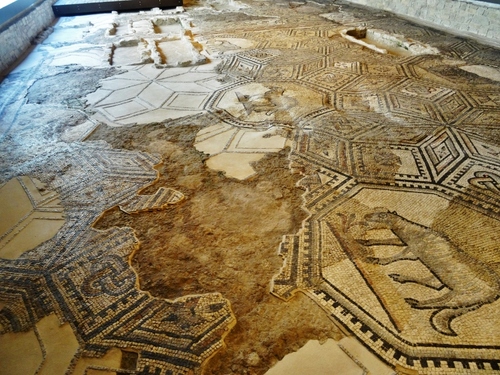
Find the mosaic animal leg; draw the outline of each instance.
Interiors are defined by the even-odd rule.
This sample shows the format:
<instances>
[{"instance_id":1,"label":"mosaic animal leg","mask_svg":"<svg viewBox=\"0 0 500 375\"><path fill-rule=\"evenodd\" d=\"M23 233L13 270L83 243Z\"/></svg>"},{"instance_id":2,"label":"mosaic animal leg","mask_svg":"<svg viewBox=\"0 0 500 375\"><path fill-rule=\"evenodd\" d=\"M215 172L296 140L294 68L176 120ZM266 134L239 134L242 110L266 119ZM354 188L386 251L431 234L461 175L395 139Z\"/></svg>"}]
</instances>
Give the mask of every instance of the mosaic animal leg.
<instances>
[{"instance_id":1,"label":"mosaic animal leg","mask_svg":"<svg viewBox=\"0 0 500 375\"><path fill-rule=\"evenodd\" d=\"M427 276L413 275L389 274L388 276L392 278L395 281L399 283L414 283L428 287L433 289L440 290L444 288L444 284L438 280L435 276L431 275Z\"/></svg>"},{"instance_id":2,"label":"mosaic animal leg","mask_svg":"<svg viewBox=\"0 0 500 375\"><path fill-rule=\"evenodd\" d=\"M382 265L387 265L397 261L404 260L416 260L419 258L418 257L411 253L411 248L407 246L404 250L394 255L395 256L381 258L377 257L367 257L366 260L367 262Z\"/></svg>"},{"instance_id":3,"label":"mosaic animal leg","mask_svg":"<svg viewBox=\"0 0 500 375\"><path fill-rule=\"evenodd\" d=\"M452 290L447 293L441 296L420 301L412 298L405 298L406 302L410 304L414 308L420 309L435 308L458 308L460 307L458 303L460 298L460 294L453 290ZM458 299L455 297L459 297Z\"/></svg>"}]
</instances>

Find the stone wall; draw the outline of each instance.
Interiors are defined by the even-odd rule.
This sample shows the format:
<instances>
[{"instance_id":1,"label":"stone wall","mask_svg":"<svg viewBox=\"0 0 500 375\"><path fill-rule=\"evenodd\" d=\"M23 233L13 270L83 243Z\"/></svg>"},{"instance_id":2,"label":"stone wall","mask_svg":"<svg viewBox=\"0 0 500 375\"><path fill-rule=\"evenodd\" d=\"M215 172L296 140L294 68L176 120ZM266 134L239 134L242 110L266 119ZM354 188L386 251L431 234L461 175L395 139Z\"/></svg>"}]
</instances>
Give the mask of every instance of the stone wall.
<instances>
[{"instance_id":1,"label":"stone wall","mask_svg":"<svg viewBox=\"0 0 500 375\"><path fill-rule=\"evenodd\" d=\"M425 22L443 29L467 36L477 37L496 45L500 44L500 5L477 1L465 0L348 0L349 2L368 6L389 11L404 16L411 19Z\"/></svg>"},{"instance_id":2,"label":"stone wall","mask_svg":"<svg viewBox=\"0 0 500 375\"><path fill-rule=\"evenodd\" d=\"M21 57L30 46L35 37L42 31L53 23L55 17L51 7L54 1L50 0L40 0L35 2L13 18L0 26L0 73L5 71L20 57Z\"/></svg>"}]
</instances>

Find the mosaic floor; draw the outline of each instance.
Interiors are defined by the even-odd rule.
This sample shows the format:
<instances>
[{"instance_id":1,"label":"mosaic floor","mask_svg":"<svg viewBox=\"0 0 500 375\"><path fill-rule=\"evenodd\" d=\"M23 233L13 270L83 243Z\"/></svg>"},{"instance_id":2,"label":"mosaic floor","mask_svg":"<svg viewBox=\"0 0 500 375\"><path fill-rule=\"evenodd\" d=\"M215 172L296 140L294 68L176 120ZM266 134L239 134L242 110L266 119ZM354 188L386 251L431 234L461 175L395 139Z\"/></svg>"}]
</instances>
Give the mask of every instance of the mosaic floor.
<instances>
[{"instance_id":1,"label":"mosaic floor","mask_svg":"<svg viewBox=\"0 0 500 375\"><path fill-rule=\"evenodd\" d=\"M245 374L500 374L500 62L500 50L340 1L187 0L183 9L62 18L38 38L32 52L0 83L0 375Z\"/></svg>"}]
</instances>

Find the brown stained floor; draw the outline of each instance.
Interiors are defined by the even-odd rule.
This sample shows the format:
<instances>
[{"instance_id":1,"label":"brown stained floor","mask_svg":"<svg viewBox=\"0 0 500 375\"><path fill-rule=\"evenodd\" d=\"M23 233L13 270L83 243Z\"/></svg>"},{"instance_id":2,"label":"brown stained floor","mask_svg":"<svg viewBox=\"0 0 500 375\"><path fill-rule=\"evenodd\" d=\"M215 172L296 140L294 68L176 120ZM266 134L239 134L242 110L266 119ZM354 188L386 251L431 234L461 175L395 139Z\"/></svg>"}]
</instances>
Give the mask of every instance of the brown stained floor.
<instances>
[{"instance_id":1,"label":"brown stained floor","mask_svg":"<svg viewBox=\"0 0 500 375\"><path fill-rule=\"evenodd\" d=\"M500 257L498 253L500 209L500 50L421 26L384 13L330 1L311 2L202 0L185 2L184 9L62 18L39 38L30 55L0 84L0 374L84 374L88 375L157 374L500 374ZM368 28L370 47L344 36L359 34L359 25Z\"/></svg>"}]
</instances>

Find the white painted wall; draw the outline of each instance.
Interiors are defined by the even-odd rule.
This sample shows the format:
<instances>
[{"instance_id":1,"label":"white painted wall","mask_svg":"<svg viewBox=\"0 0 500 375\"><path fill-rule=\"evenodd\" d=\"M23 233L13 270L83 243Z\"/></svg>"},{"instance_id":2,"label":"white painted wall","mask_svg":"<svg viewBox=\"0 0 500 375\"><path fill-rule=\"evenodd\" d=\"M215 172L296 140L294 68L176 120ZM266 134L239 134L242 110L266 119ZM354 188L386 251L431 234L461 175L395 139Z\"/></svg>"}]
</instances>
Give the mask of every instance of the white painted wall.
<instances>
[{"instance_id":1,"label":"white painted wall","mask_svg":"<svg viewBox=\"0 0 500 375\"><path fill-rule=\"evenodd\" d=\"M500 5L478 1L466 0L348 0L349 2L359 4L392 12L417 21L423 21L428 24L437 26L436 27L462 35L467 36L477 37L495 45L500 45Z\"/></svg>"}]
</instances>

